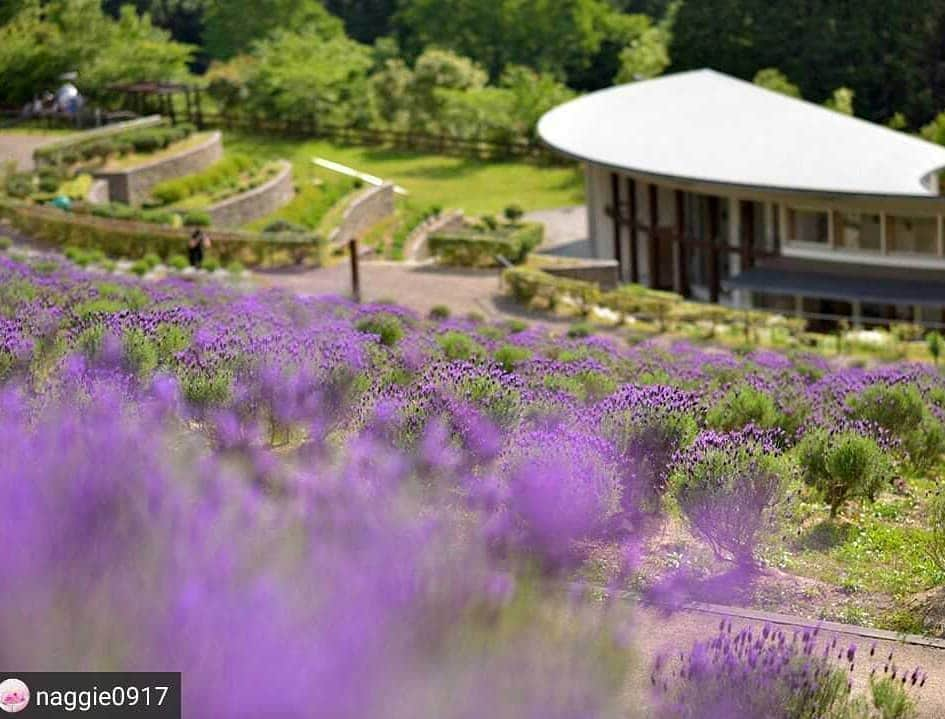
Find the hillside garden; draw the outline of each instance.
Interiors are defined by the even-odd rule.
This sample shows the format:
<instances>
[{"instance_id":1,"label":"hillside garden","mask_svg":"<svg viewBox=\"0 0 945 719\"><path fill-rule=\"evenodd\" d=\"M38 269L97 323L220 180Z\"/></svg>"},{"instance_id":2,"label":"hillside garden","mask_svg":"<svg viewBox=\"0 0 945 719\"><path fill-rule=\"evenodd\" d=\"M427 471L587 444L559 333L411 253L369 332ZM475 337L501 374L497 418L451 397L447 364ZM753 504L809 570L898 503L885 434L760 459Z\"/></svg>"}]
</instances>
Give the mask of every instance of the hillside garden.
<instances>
[{"instance_id":1,"label":"hillside garden","mask_svg":"<svg viewBox=\"0 0 945 719\"><path fill-rule=\"evenodd\" d=\"M6 500L21 509L0 527L3 545L12 548L8 590L0 594L1 656L32 668L54 654L65 667L99 669L173 665L197 680L184 683L187 711L240 717L253 698L240 690L222 693L212 678L223 660L230 678L264 679L292 717L317 696L339 703L337 715L367 716L398 686L399 707L435 706L439 715L460 716L469 706L455 684L486 686L493 716L519 716L523 704L607 716L642 711L625 693L633 659L632 618L577 596L566 586L630 591L669 606L700 598L937 634L942 628L924 622L942 602L944 524L938 483L945 446L945 379L931 366L898 363L862 370L801 352L737 351L649 341L631 345L607 337L558 335L522 323L450 318L445 310L426 320L393 305L356 305L339 298L305 299L278 292L254 294L223 284L175 279L147 283L83 270L50 255L0 256L0 412L3 422L0 480ZM646 700L645 716L731 716L729 702L764 702L793 687L797 707L770 716L871 717L878 707L899 706L882 717L906 717L923 675L918 668L904 684L882 676L848 694L845 662L795 666L819 644L816 637L763 630L785 673L746 655L725 628L744 681L731 684L723 662L663 684ZM509 686L503 679L507 661L543 666ZM26 639L12 628L40 618L59 630ZM684 662L703 662L707 644L679 648ZM403 693L404 682L422 675L425 691ZM355 678L362 692L337 691ZM102 639L121 652L101 653Z\"/></svg>"}]
</instances>

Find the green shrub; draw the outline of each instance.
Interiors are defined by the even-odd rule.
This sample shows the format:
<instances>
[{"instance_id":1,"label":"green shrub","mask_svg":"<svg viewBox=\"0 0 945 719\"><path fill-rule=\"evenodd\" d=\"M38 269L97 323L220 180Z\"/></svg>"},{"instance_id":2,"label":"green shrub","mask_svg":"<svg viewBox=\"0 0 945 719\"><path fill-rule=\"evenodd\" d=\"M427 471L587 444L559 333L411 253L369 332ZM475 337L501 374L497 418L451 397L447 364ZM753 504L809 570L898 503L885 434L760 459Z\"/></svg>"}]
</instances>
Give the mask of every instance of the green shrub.
<instances>
[{"instance_id":1,"label":"green shrub","mask_svg":"<svg viewBox=\"0 0 945 719\"><path fill-rule=\"evenodd\" d=\"M945 450L945 428L939 420L928 412L918 427L903 438L903 445L913 467L919 471L929 470L941 457Z\"/></svg>"},{"instance_id":2,"label":"green shrub","mask_svg":"<svg viewBox=\"0 0 945 719\"><path fill-rule=\"evenodd\" d=\"M219 369L215 371L201 371L184 374L181 378L182 389L185 398L191 403L199 407L207 407L222 406L226 404L231 394L233 379L233 372L228 369Z\"/></svg>"},{"instance_id":3,"label":"green shrub","mask_svg":"<svg viewBox=\"0 0 945 719\"><path fill-rule=\"evenodd\" d=\"M847 402L854 419L872 422L900 437L905 437L919 426L925 416L926 408L923 398L915 386L904 384L876 384L867 388L857 395L850 397Z\"/></svg>"},{"instance_id":4,"label":"green shrub","mask_svg":"<svg viewBox=\"0 0 945 719\"><path fill-rule=\"evenodd\" d=\"M184 328L179 325L170 322L159 325L155 333L155 345L158 363L165 366L170 364L174 356L188 348L191 341L190 333Z\"/></svg>"},{"instance_id":5,"label":"green shrub","mask_svg":"<svg viewBox=\"0 0 945 719\"><path fill-rule=\"evenodd\" d=\"M308 231L307 228L299 224L290 222L285 220L276 220L265 226L262 231L264 233L304 233Z\"/></svg>"},{"instance_id":6,"label":"green shrub","mask_svg":"<svg viewBox=\"0 0 945 719\"><path fill-rule=\"evenodd\" d=\"M567 333L567 336L572 339L579 339L586 338L593 335L593 329L588 323L576 323L570 327Z\"/></svg>"},{"instance_id":7,"label":"green shrub","mask_svg":"<svg viewBox=\"0 0 945 719\"><path fill-rule=\"evenodd\" d=\"M710 410L707 416L708 427L722 431L729 431L742 428L749 424L765 429L769 429L779 426L780 414L773 399L762 391L746 386L741 386L730 390L717 405Z\"/></svg>"},{"instance_id":8,"label":"green shrub","mask_svg":"<svg viewBox=\"0 0 945 719\"><path fill-rule=\"evenodd\" d=\"M209 257L203 261L202 268L208 272L212 273L215 272L221 268L221 263L217 258L213 257Z\"/></svg>"},{"instance_id":9,"label":"green shrub","mask_svg":"<svg viewBox=\"0 0 945 719\"><path fill-rule=\"evenodd\" d=\"M404 328L399 318L392 315L382 313L361 319L355 327L362 333L377 335L381 344L385 346L392 347L398 343L404 334Z\"/></svg>"},{"instance_id":10,"label":"green shrub","mask_svg":"<svg viewBox=\"0 0 945 719\"><path fill-rule=\"evenodd\" d=\"M131 272L138 276L144 276L151 270L151 266L146 261L142 260L136 260L131 267Z\"/></svg>"},{"instance_id":11,"label":"green shrub","mask_svg":"<svg viewBox=\"0 0 945 719\"><path fill-rule=\"evenodd\" d=\"M38 186L39 191L45 193L56 193L61 184L61 178L54 174L48 174L44 173L39 175Z\"/></svg>"},{"instance_id":12,"label":"green shrub","mask_svg":"<svg viewBox=\"0 0 945 719\"><path fill-rule=\"evenodd\" d=\"M4 252L8 250L12 247L13 243L12 239L9 237L4 235L0 237L0 251Z\"/></svg>"},{"instance_id":13,"label":"green shrub","mask_svg":"<svg viewBox=\"0 0 945 719\"><path fill-rule=\"evenodd\" d=\"M104 324L97 322L82 331L77 338L76 345L81 353L91 360L96 359L99 355L103 346L106 329Z\"/></svg>"},{"instance_id":14,"label":"green shrub","mask_svg":"<svg viewBox=\"0 0 945 719\"><path fill-rule=\"evenodd\" d=\"M936 366L938 365L943 349L945 346L945 341L940 333L936 331L933 331L926 336L926 343L930 354L935 362Z\"/></svg>"},{"instance_id":15,"label":"green shrub","mask_svg":"<svg viewBox=\"0 0 945 719\"><path fill-rule=\"evenodd\" d=\"M487 229L491 231L495 231L498 227L498 222L494 215L483 215L480 219L483 226Z\"/></svg>"},{"instance_id":16,"label":"green shrub","mask_svg":"<svg viewBox=\"0 0 945 719\"><path fill-rule=\"evenodd\" d=\"M226 268L229 273L236 275L241 275L245 271L245 267L241 263L237 261L233 261L228 264Z\"/></svg>"},{"instance_id":17,"label":"green shrub","mask_svg":"<svg viewBox=\"0 0 945 719\"><path fill-rule=\"evenodd\" d=\"M149 269L153 269L161 264L161 260L160 256L153 252L149 252L142 258L144 262L148 265Z\"/></svg>"},{"instance_id":18,"label":"green shrub","mask_svg":"<svg viewBox=\"0 0 945 719\"><path fill-rule=\"evenodd\" d=\"M35 181L33 175L29 173L15 173L8 176L5 181L5 192L12 197L23 199L28 197L34 192L35 186Z\"/></svg>"},{"instance_id":19,"label":"green shrub","mask_svg":"<svg viewBox=\"0 0 945 719\"><path fill-rule=\"evenodd\" d=\"M544 230L542 225L535 223L512 227L504 227L486 231L478 230L466 230L461 232L436 234L429 238L430 251L441 263L454 266L487 267L499 265L498 256L515 264L523 262L531 251L543 242Z\"/></svg>"},{"instance_id":20,"label":"green shrub","mask_svg":"<svg viewBox=\"0 0 945 719\"><path fill-rule=\"evenodd\" d=\"M805 482L816 489L830 506L832 518L836 516L841 506L852 497L872 501L880 489L890 481L893 475L893 468L885 452L870 438L851 432L845 432L834 435L823 429L817 429L806 434L797 447L798 460Z\"/></svg>"},{"instance_id":21,"label":"green shrub","mask_svg":"<svg viewBox=\"0 0 945 719\"><path fill-rule=\"evenodd\" d=\"M172 268L179 271L184 269L190 264L186 256L179 254L173 254L167 258L167 265Z\"/></svg>"},{"instance_id":22,"label":"green shrub","mask_svg":"<svg viewBox=\"0 0 945 719\"><path fill-rule=\"evenodd\" d=\"M513 204L506 207L504 211L504 215L507 220L512 223L517 223L525 214L524 210L518 204Z\"/></svg>"},{"instance_id":23,"label":"green shrub","mask_svg":"<svg viewBox=\"0 0 945 719\"><path fill-rule=\"evenodd\" d=\"M511 334L517 334L526 331L529 327L528 323L524 321L516 319L511 319L506 322L506 327L510 335Z\"/></svg>"},{"instance_id":24,"label":"green shrub","mask_svg":"<svg viewBox=\"0 0 945 719\"><path fill-rule=\"evenodd\" d=\"M847 404L853 419L872 422L885 429L900 439L911 463L917 469L928 469L945 451L945 431L938 420L931 414L921 393L914 385L901 383L892 385L880 384L870 386L857 395L847 398Z\"/></svg>"},{"instance_id":25,"label":"green shrub","mask_svg":"<svg viewBox=\"0 0 945 719\"><path fill-rule=\"evenodd\" d=\"M237 185L241 174L253 169L257 166L253 159L244 155L235 154L227 156L207 169L191 175L159 183L150 192L154 199L164 205L174 204L200 193L209 193L218 189Z\"/></svg>"},{"instance_id":26,"label":"green shrub","mask_svg":"<svg viewBox=\"0 0 945 719\"><path fill-rule=\"evenodd\" d=\"M212 221L211 215L208 212L200 210L190 210L183 215L183 225L190 227L206 227L211 225Z\"/></svg>"},{"instance_id":27,"label":"green shrub","mask_svg":"<svg viewBox=\"0 0 945 719\"><path fill-rule=\"evenodd\" d=\"M583 370L572 375L562 374L552 374L545 377L544 386L549 389L566 393L581 401L590 401L597 400L610 395L617 389L617 383L615 379L601 372L594 370Z\"/></svg>"},{"instance_id":28,"label":"green shrub","mask_svg":"<svg viewBox=\"0 0 945 719\"><path fill-rule=\"evenodd\" d=\"M135 328L125 331L123 338L124 359L130 370L140 376L148 376L158 365L158 355L157 350L150 338L140 329Z\"/></svg>"},{"instance_id":29,"label":"green shrub","mask_svg":"<svg viewBox=\"0 0 945 719\"><path fill-rule=\"evenodd\" d=\"M451 315L451 311L449 307L445 305L436 305L431 310L429 315L430 319L440 321L448 319Z\"/></svg>"},{"instance_id":30,"label":"green shrub","mask_svg":"<svg viewBox=\"0 0 945 719\"><path fill-rule=\"evenodd\" d=\"M503 368L507 372L513 372L517 366L529 360L532 356L532 351L527 348L514 345L504 345L495 351L494 358Z\"/></svg>"},{"instance_id":31,"label":"green shrub","mask_svg":"<svg viewBox=\"0 0 945 719\"><path fill-rule=\"evenodd\" d=\"M437 342L444 353L447 359L454 361L461 360L469 360L475 358L481 357L484 351L482 346L467 334L456 331L451 331L437 337Z\"/></svg>"}]
</instances>

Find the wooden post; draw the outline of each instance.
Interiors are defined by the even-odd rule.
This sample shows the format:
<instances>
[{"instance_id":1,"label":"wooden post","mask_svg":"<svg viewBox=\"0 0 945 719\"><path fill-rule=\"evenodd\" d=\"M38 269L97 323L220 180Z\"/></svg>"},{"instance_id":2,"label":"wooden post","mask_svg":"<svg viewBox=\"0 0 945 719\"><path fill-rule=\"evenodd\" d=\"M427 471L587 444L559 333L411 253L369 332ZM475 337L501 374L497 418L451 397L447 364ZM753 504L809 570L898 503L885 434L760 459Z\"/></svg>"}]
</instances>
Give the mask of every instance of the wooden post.
<instances>
[{"instance_id":1,"label":"wooden post","mask_svg":"<svg viewBox=\"0 0 945 719\"><path fill-rule=\"evenodd\" d=\"M195 100L196 125L199 130L204 130L204 122L202 110L201 91L199 87L195 89L194 101Z\"/></svg>"},{"instance_id":2,"label":"wooden post","mask_svg":"<svg viewBox=\"0 0 945 719\"><path fill-rule=\"evenodd\" d=\"M637 187L636 182L634 178L628 178L627 183L629 214L630 221L629 230L630 281L635 284L639 282L638 239L638 220Z\"/></svg>"},{"instance_id":3,"label":"wooden post","mask_svg":"<svg viewBox=\"0 0 945 719\"><path fill-rule=\"evenodd\" d=\"M741 250L742 264L742 271L751 269L754 264L756 239L755 234L755 202L751 201L744 201L742 204Z\"/></svg>"},{"instance_id":4,"label":"wooden post","mask_svg":"<svg viewBox=\"0 0 945 719\"><path fill-rule=\"evenodd\" d=\"M194 120L193 115L191 99L191 89L188 85L184 90L185 104L185 108L187 120L188 123L193 123Z\"/></svg>"},{"instance_id":5,"label":"wooden post","mask_svg":"<svg viewBox=\"0 0 945 719\"><path fill-rule=\"evenodd\" d=\"M659 213L658 190L657 186L651 183L648 186L649 194L649 221L648 244L648 257L649 285L651 289L659 289L660 260L657 234L659 223Z\"/></svg>"},{"instance_id":6,"label":"wooden post","mask_svg":"<svg viewBox=\"0 0 945 719\"><path fill-rule=\"evenodd\" d=\"M358 243L356 239L352 239L348 242L351 266L351 274L352 294L354 301L360 303L361 297L358 250Z\"/></svg>"},{"instance_id":7,"label":"wooden post","mask_svg":"<svg viewBox=\"0 0 945 719\"><path fill-rule=\"evenodd\" d=\"M685 198L683 190L675 190L676 218L676 243L678 255L678 274L679 282L678 293L685 297L689 297L690 291L688 272L688 246L686 241Z\"/></svg>"},{"instance_id":8,"label":"wooden post","mask_svg":"<svg viewBox=\"0 0 945 719\"><path fill-rule=\"evenodd\" d=\"M616 173L611 173L611 180L612 206L614 256L618 264L618 276L621 280L624 275L624 266L622 248L622 243L620 201L619 178Z\"/></svg>"},{"instance_id":9,"label":"wooden post","mask_svg":"<svg viewBox=\"0 0 945 719\"><path fill-rule=\"evenodd\" d=\"M710 230L708 240L709 244L707 254L707 277L709 284L710 301L717 304L720 298L719 253L718 243L720 231L720 215L721 211L720 200L718 196L710 196L709 201L709 222Z\"/></svg>"}]
</instances>

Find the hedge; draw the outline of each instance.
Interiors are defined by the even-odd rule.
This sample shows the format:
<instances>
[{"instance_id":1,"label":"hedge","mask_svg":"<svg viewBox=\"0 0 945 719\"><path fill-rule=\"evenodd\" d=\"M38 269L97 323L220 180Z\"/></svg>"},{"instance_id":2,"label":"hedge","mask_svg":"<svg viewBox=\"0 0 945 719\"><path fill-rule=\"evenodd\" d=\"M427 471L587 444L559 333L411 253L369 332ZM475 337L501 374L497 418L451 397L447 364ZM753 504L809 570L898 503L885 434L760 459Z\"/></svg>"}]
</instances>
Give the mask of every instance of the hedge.
<instances>
[{"instance_id":1,"label":"hedge","mask_svg":"<svg viewBox=\"0 0 945 719\"><path fill-rule=\"evenodd\" d=\"M531 251L542 243L544 236L544 227L533 222L512 227L504 227L491 231L470 231L451 233L434 234L429 239L430 252L444 264L453 266L486 267L499 265L499 256L515 264L521 263Z\"/></svg>"},{"instance_id":2,"label":"hedge","mask_svg":"<svg viewBox=\"0 0 945 719\"><path fill-rule=\"evenodd\" d=\"M122 155L133 151L144 154L153 153L186 138L196 130L193 126L185 124L174 126L134 127L106 134L97 133L90 137L83 135L39 148L34 153L34 159L38 165L70 165L80 161L102 159L114 154Z\"/></svg>"},{"instance_id":3,"label":"hedge","mask_svg":"<svg viewBox=\"0 0 945 719\"><path fill-rule=\"evenodd\" d=\"M257 163L250 157L239 154L231 154L203 171L182 177L162 182L154 186L151 191L152 197L163 205L175 204L195 195L209 192L226 187L237 187L242 173L257 169Z\"/></svg>"},{"instance_id":4,"label":"hedge","mask_svg":"<svg viewBox=\"0 0 945 719\"><path fill-rule=\"evenodd\" d=\"M0 217L8 218L17 229L31 237L56 245L100 250L110 257L138 260L151 253L167 258L186 251L190 230L183 228L172 228L133 221L117 220L86 215L76 215L53 208L30 206L0 198ZM236 231L210 230L212 256L227 264L237 262L246 266L321 265L328 252L326 241L321 237L305 234L265 234Z\"/></svg>"},{"instance_id":5,"label":"hedge","mask_svg":"<svg viewBox=\"0 0 945 719\"><path fill-rule=\"evenodd\" d=\"M514 267L503 272L503 281L517 301L527 305L534 301L552 308L564 296L572 298L586 311L595 306L609 309L624 315L637 316L653 319L661 322L704 322L741 324L747 321L753 325L770 324L777 315L763 310L739 310L718 305L704 304L686 301L682 296L671 292L653 290L640 285L624 285L605 293L594 283L555 276L537 269L528 267ZM782 318L777 322L795 336L804 332L806 324L801 318Z\"/></svg>"}]
</instances>

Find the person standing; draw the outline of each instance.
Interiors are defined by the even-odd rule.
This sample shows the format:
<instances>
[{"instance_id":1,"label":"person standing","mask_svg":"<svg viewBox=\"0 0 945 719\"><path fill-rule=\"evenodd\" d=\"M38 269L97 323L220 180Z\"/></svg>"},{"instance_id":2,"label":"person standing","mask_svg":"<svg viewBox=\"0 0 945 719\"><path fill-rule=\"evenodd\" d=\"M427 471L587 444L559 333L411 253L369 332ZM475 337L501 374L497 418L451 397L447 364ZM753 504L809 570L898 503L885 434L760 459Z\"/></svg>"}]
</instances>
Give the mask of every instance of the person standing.
<instances>
[{"instance_id":1,"label":"person standing","mask_svg":"<svg viewBox=\"0 0 945 719\"><path fill-rule=\"evenodd\" d=\"M200 268L202 264L205 250L210 248L211 244L210 240L206 233L200 228L195 228L189 239L188 246L188 256L190 265L196 269Z\"/></svg>"}]
</instances>

